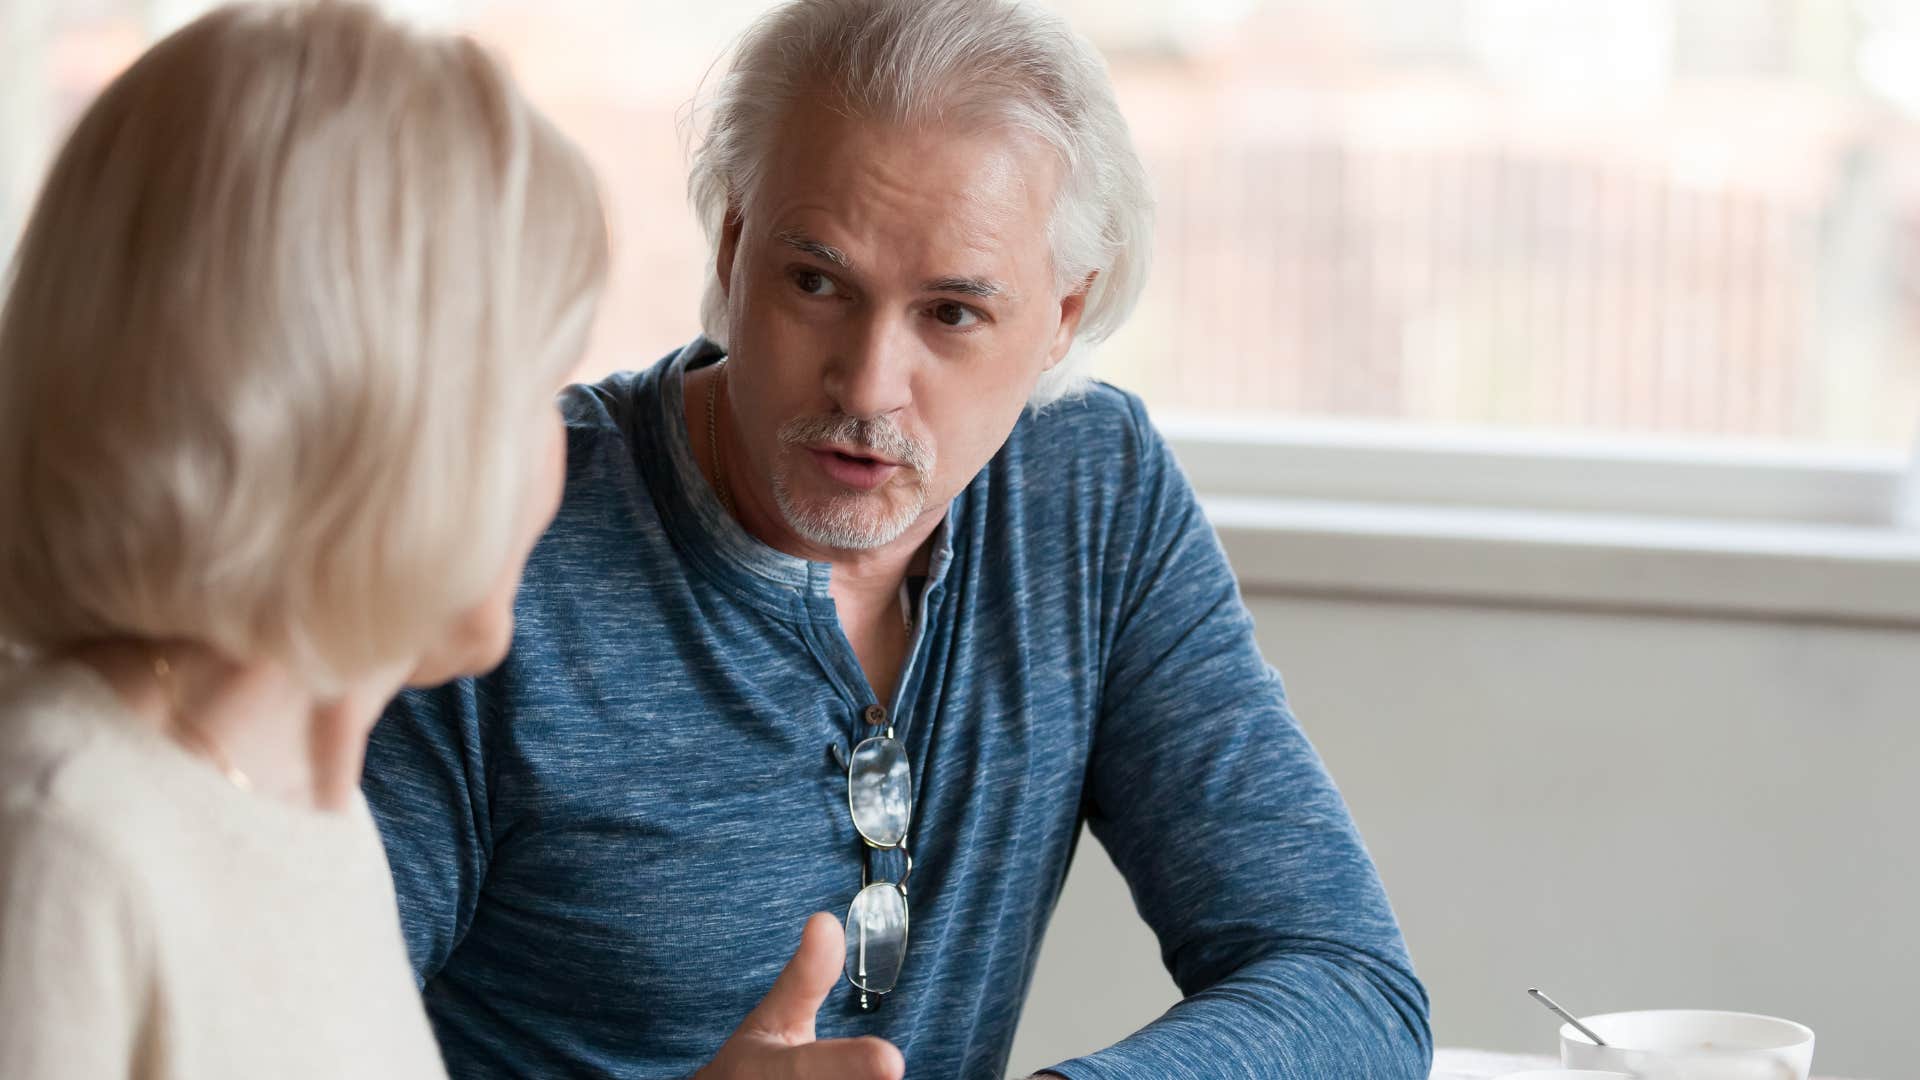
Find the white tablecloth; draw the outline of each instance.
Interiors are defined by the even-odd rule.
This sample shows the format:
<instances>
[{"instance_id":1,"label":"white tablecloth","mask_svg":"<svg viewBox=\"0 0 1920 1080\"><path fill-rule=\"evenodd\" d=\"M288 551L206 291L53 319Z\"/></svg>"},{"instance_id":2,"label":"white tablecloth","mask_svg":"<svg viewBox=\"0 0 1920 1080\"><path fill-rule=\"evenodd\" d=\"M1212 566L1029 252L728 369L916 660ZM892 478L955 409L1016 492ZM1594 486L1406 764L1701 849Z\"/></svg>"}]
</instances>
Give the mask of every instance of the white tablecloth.
<instances>
[{"instance_id":1,"label":"white tablecloth","mask_svg":"<svg viewBox=\"0 0 1920 1080\"><path fill-rule=\"evenodd\" d=\"M1560 1067L1557 1057L1546 1055L1521 1055L1453 1048L1443 1048L1436 1051L1431 1080L1490 1080L1508 1073L1532 1069L1543 1069Z\"/></svg>"},{"instance_id":2,"label":"white tablecloth","mask_svg":"<svg viewBox=\"0 0 1920 1080\"><path fill-rule=\"evenodd\" d=\"M1551 1056L1506 1054L1472 1050L1443 1048L1436 1050L1432 1080L1488 1080L1508 1073L1530 1069L1553 1068L1559 1065L1557 1058Z\"/></svg>"}]
</instances>

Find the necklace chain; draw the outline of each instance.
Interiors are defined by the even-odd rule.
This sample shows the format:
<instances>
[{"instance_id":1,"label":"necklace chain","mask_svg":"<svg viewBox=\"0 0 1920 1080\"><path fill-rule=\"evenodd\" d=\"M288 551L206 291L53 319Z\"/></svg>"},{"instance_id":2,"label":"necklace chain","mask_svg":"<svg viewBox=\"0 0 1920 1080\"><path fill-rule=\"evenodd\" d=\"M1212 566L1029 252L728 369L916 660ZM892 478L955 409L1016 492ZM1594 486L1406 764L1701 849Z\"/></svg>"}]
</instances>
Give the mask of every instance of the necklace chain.
<instances>
[{"instance_id":1,"label":"necklace chain","mask_svg":"<svg viewBox=\"0 0 1920 1080\"><path fill-rule=\"evenodd\" d=\"M235 788L250 792L254 786L247 774L234 765L214 739L205 732L187 722L178 687L172 667L164 657L157 654L152 657L152 667L157 681L161 683L166 693L169 712L168 724L177 737L199 749L208 757Z\"/></svg>"},{"instance_id":2,"label":"necklace chain","mask_svg":"<svg viewBox=\"0 0 1920 1080\"><path fill-rule=\"evenodd\" d=\"M715 367L713 375L708 384L706 414L710 455L713 471L712 484L724 511L731 517L734 513L732 500L725 482L724 470L721 464L717 431L717 399L719 386L724 376L727 359L723 357Z\"/></svg>"}]
</instances>

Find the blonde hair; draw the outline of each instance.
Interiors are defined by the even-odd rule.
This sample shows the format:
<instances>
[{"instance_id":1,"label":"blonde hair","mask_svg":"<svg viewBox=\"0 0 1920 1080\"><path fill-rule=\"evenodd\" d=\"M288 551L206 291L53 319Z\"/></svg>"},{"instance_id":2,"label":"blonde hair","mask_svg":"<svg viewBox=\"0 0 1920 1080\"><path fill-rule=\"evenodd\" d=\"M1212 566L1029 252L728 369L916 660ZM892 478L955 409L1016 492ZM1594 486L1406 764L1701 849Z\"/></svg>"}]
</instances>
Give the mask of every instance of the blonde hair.
<instances>
[{"instance_id":1,"label":"blonde hair","mask_svg":"<svg viewBox=\"0 0 1920 1080\"><path fill-rule=\"evenodd\" d=\"M84 115L51 170L21 242L0 324L0 636L37 653L109 637L192 640L237 658L275 658L321 688L416 654L484 595L511 562L543 430L538 412L582 352L608 264L606 225L593 176L578 151L526 103L497 64L470 40L409 31L358 2L221 7L159 43L109 86Z\"/></svg>"},{"instance_id":2,"label":"blonde hair","mask_svg":"<svg viewBox=\"0 0 1920 1080\"><path fill-rule=\"evenodd\" d=\"M1099 53L1058 16L1023 0L790 0L762 16L737 42L725 74L689 115L689 131L695 128L689 197L716 256L728 218L750 209L776 140L796 103L810 93L826 92L846 114L879 123L985 121L1029 135L1054 152L1063 170L1048 229L1057 292L1067 295L1095 274L1071 352L1039 380L1030 404L1039 407L1080 392L1090 383L1091 347L1121 328L1141 295L1151 258L1153 197ZM701 314L706 337L726 345L727 304L711 258Z\"/></svg>"}]
</instances>

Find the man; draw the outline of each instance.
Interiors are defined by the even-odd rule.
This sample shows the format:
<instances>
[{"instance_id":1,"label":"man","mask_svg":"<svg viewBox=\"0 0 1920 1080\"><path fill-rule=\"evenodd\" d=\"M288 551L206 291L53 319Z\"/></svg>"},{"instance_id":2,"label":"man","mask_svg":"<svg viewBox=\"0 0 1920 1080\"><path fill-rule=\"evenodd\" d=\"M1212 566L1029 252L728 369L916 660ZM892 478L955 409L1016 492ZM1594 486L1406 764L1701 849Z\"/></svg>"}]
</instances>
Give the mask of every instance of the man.
<instances>
[{"instance_id":1,"label":"man","mask_svg":"<svg viewBox=\"0 0 1920 1080\"><path fill-rule=\"evenodd\" d=\"M453 1075L669 1077L1001 1077L1043 933L1084 819L1124 873L1186 999L1120 1045L1051 1068L1063 1078L1424 1077L1430 1054L1426 999L1352 821L1261 658L1226 562L1184 479L1135 398L1085 381L1076 343L1104 337L1123 321L1142 283L1150 213L1143 177L1097 56L1048 14L1001 0L792 0L750 31L716 94L692 184L716 251L705 338L641 372L569 392L570 469L562 512L530 561L512 655L495 674L397 701L374 738L366 788L387 837L413 958ZM847 928L815 918L781 974L803 918L848 909Z\"/></svg>"}]
</instances>

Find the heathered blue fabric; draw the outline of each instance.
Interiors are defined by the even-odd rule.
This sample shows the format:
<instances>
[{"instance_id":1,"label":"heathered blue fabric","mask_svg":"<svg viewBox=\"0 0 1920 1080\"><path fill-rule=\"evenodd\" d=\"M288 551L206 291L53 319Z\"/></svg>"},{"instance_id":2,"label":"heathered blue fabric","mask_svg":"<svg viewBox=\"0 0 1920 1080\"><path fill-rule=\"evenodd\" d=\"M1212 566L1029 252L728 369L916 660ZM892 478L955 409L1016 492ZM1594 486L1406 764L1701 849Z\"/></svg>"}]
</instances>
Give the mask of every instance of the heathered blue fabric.
<instances>
[{"instance_id":1,"label":"heathered blue fabric","mask_svg":"<svg viewBox=\"0 0 1920 1080\"><path fill-rule=\"evenodd\" d=\"M1348 811L1288 709L1216 539L1168 450L1134 397L1105 386L1019 422L1005 446L952 504L940 533L893 713L916 780L910 942L900 986L878 1013L860 1014L844 982L818 1016L820 1037L879 1034L901 1047L912 1078L1002 1078L1040 943L1085 820L1122 871L1185 1000L1123 1043L1052 1068L1073 1080L1426 1077L1431 1052L1426 996ZM849 746L872 699L828 596L829 568L774 552L736 527L697 472L682 414L682 372L719 356L699 340L652 368L566 392L570 460L564 506L527 566L512 655L494 674L399 698L373 734L364 786L387 842L412 959L453 1077L684 1077L705 1063L773 982L811 911L845 911L861 880L861 849L829 743Z\"/></svg>"}]
</instances>

